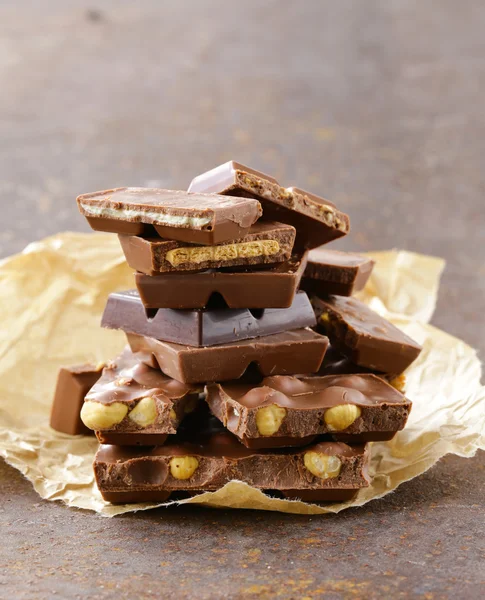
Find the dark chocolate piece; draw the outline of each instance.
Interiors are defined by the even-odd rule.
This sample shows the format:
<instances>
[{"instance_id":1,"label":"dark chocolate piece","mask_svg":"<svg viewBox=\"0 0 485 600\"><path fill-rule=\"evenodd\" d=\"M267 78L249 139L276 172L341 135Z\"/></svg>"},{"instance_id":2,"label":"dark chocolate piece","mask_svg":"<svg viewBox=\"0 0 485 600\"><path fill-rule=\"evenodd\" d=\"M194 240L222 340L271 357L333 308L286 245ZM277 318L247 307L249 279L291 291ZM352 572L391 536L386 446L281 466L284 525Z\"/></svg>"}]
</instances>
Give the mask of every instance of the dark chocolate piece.
<instances>
[{"instance_id":1,"label":"dark chocolate piece","mask_svg":"<svg viewBox=\"0 0 485 600\"><path fill-rule=\"evenodd\" d=\"M153 225L161 237L197 244L214 244L243 237L262 214L259 202L253 199L221 196L214 194L204 194L149 188L118 188L82 195L77 198L78 208L94 229L131 235L147 235L147 229L139 224Z\"/></svg>"},{"instance_id":2,"label":"dark chocolate piece","mask_svg":"<svg viewBox=\"0 0 485 600\"><path fill-rule=\"evenodd\" d=\"M232 268L238 266L249 266L271 264L287 261L291 256L296 231L290 226L278 223L260 222L253 226L245 236L239 239L213 246L187 245L177 241L121 235L119 237L124 254L129 265L137 271L150 275L159 275L163 273L189 271L200 271L217 268Z\"/></svg>"},{"instance_id":3,"label":"dark chocolate piece","mask_svg":"<svg viewBox=\"0 0 485 600\"><path fill-rule=\"evenodd\" d=\"M163 442L166 435L175 433L186 412L193 409L198 400L199 388L185 385L164 375L158 369L153 369L141 362L126 348L120 356L106 366L100 379L86 396L81 412L81 418L88 428L96 431L99 441L114 441L118 444L133 444L150 445Z\"/></svg>"},{"instance_id":4,"label":"dark chocolate piece","mask_svg":"<svg viewBox=\"0 0 485 600\"><path fill-rule=\"evenodd\" d=\"M289 308L292 304L306 264L306 254L301 257L295 257L291 260L266 270L214 271L207 271L200 273L173 273L152 277L140 273L136 273L136 284L142 301L145 307L151 309L159 308L188 309L202 308L207 306L212 297L221 297L229 308L237 309L242 308L256 309L275 308Z\"/></svg>"},{"instance_id":5,"label":"dark chocolate piece","mask_svg":"<svg viewBox=\"0 0 485 600\"><path fill-rule=\"evenodd\" d=\"M323 247L309 251L307 266L301 284L301 288L310 293L320 296L335 294L343 296L351 296L356 292L363 289L371 274L375 261L362 255L327 249Z\"/></svg>"},{"instance_id":6,"label":"dark chocolate piece","mask_svg":"<svg viewBox=\"0 0 485 600\"><path fill-rule=\"evenodd\" d=\"M136 290L112 293L108 299L101 326L171 342L198 347L211 346L278 333L291 330L314 326L316 322L313 309L305 292L298 292L291 307L286 309L258 309L252 312L248 309L201 309L189 310L155 309L147 313Z\"/></svg>"},{"instance_id":7,"label":"dark chocolate piece","mask_svg":"<svg viewBox=\"0 0 485 600\"><path fill-rule=\"evenodd\" d=\"M240 378L251 364L255 363L263 376L279 374L309 373L318 371L324 356L329 340L308 329L300 329L249 340L244 340L216 346L200 348L161 341L132 334L127 335L132 351L149 366L160 369L169 376L184 383L223 381Z\"/></svg>"},{"instance_id":8,"label":"dark chocolate piece","mask_svg":"<svg viewBox=\"0 0 485 600\"><path fill-rule=\"evenodd\" d=\"M296 246L298 250L316 247L348 234L350 227L349 217L336 209L335 205L320 197L295 187L284 188L272 177L233 161L230 161L194 178L189 187L189 192L206 192L237 196L253 197L262 203L264 218L287 223L295 227L297 231Z\"/></svg>"},{"instance_id":9,"label":"dark chocolate piece","mask_svg":"<svg viewBox=\"0 0 485 600\"><path fill-rule=\"evenodd\" d=\"M328 434L338 441L344 440L353 443L360 443L362 433L367 441L390 439L405 426L411 407L411 402L382 379L374 375L337 375L323 377L301 378L279 376L266 378L258 386L236 382L208 385L206 400L215 416L246 445L255 448L273 447L308 443L305 437ZM288 444L288 438L294 443Z\"/></svg>"},{"instance_id":10,"label":"dark chocolate piece","mask_svg":"<svg viewBox=\"0 0 485 600\"><path fill-rule=\"evenodd\" d=\"M319 331L328 335L333 346L345 355L355 364L387 373L401 373L416 359L421 351L421 346L389 322L356 298L349 298L338 296L330 296L326 301L314 297L313 302L318 322L317 327Z\"/></svg>"},{"instance_id":11,"label":"dark chocolate piece","mask_svg":"<svg viewBox=\"0 0 485 600\"><path fill-rule=\"evenodd\" d=\"M57 383L51 411L50 422L50 426L57 431L71 435L77 435L81 434L88 435L94 433L85 426L80 417L80 412L83 405L85 396L101 376L104 363L101 363L96 366L92 364L86 364L61 368L58 373Z\"/></svg>"},{"instance_id":12,"label":"dark chocolate piece","mask_svg":"<svg viewBox=\"0 0 485 600\"><path fill-rule=\"evenodd\" d=\"M148 449L105 445L100 447L94 461L94 469L98 488L106 500L117 502L163 501L171 492L183 490L192 491L215 491L231 480L243 481L257 488L287 492L291 497L296 490L317 492L334 491L354 491L368 486L367 469L369 454L365 446L352 447L340 442L319 442L303 449L288 449L253 451L246 448L231 434L216 425L211 432L203 422L199 422L199 430L190 434L181 433L167 441L165 445Z\"/></svg>"}]
</instances>

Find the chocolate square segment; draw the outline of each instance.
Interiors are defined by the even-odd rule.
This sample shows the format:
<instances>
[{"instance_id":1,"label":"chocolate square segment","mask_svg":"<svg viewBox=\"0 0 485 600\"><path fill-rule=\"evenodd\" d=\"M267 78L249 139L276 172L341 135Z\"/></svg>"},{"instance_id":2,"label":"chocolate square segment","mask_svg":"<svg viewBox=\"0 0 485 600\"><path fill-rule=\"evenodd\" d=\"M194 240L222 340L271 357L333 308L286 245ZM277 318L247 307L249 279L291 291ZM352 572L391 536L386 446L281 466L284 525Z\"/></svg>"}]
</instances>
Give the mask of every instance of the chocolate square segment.
<instances>
[{"instance_id":1,"label":"chocolate square segment","mask_svg":"<svg viewBox=\"0 0 485 600\"><path fill-rule=\"evenodd\" d=\"M50 426L57 431L71 435L88 434L92 433L83 423L80 417L80 412L86 395L101 376L102 371L104 364L95 365L89 364L84 364L68 367L64 367L59 370L54 398L51 410Z\"/></svg>"},{"instance_id":2,"label":"chocolate square segment","mask_svg":"<svg viewBox=\"0 0 485 600\"><path fill-rule=\"evenodd\" d=\"M198 418L196 431L180 432L161 447L139 449L102 444L95 458L94 469L98 487L105 500L112 502L132 502L165 501L172 492L183 491L192 493L217 490L231 480L243 481L259 489L275 491L288 497L302 497L311 501L338 501L351 499L361 488L368 487L369 483L366 473L369 460L369 452L366 446L351 447L344 443L334 442L318 442L303 449L251 450L246 448L230 433L216 423L210 428Z\"/></svg>"},{"instance_id":3,"label":"chocolate square segment","mask_svg":"<svg viewBox=\"0 0 485 600\"><path fill-rule=\"evenodd\" d=\"M307 266L300 287L309 293L319 296L334 294L344 296L350 296L363 289L371 274L375 261L362 255L327 249L323 247L310 251Z\"/></svg>"},{"instance_id":4,"label":"chocolate square segment","mask_svg":"<svg viewBox=\"0 0 485 600\"><path fill-rule=\"evenodd\" d=\"M155 230L164 238L199 244L216 244L244 236L251 225L262 215L260 203L254 199L221 196L214 194L205 194L150 188L116 188L109 190L80 195L77 199L79 209L94 229L128 235L153 235Z\"/></svg>"},{"instance_id":5,"label":"chocolate square segment","mask_svg":"<svg viewBox=\"0 0 485 600\"><path fill-rule=\"evenodd\" d=\"M189 245L172 240L164 240L157 238L145 238L134 236L120 235L119 238L128 263L135 270L151 276L169 272L200 271L209 269L272 264L286 261L290 258L295 236L295 231L293 227L279 223L261 222L254 225L245 236L239 239L211 246Z\"/></svg>"},{"instance_id":6,"label":"chocolate square segment","mask_svg":"<svg viewBox=\"0 0 485 600\"><path fill-rule=\"evenodd\" d=\"M417 358L421 351L421 346L384 318L357 299L338 296L331 296L325 300L314 298L313 303L317 318L317 329L329 336L332 345L356 364L374 370L389 373L400 374Z\"/></svg>"},{"instance_id":7,"label":"chocolate square segment","mask_svg":"<svg viewBox=\"0 0 485 600\"><path fill-rule=\"evenodd\" d=\"M207 402L215 416L249 448L265 448L304 445L310 443L317 435L331 435L333 439L355 444L371 441L389 440L405 426L412 403L382 379L374 375L337 375L333 376L306 378L302 377L276 376L266 378L258 385L235 382L207 385Z\"/></svg>"},{"instance_id":8,"label":"chocolate square segment","mask_svg":"<svg viewBox=\"0 0 485 600\"><path fill-rule=\"evenodd\" d=\"M316 247L348 234L350 227L349 216L339 211L332 203L321 197L295 187L284 188L272 177L234 161L230 161L194 178L189 187L189 191L194 192L214 193L235 196L244 196L258 199L263 206L263 218L288 223L297 229L296 248L300 250Z\"/></svg>"},{"instance_id":9,"label":"chocolate square segment","mask_svg":"<svg viewBox=\"0 0 485 600\"><path fill-rule=\"evenodd\" d=\"M224 308L187 310L155 309L147 313L136 290L114 293L109 296L102 320L102 326L170 342L198 347L211 346L264 336L291 330L315 326L316 320L312 306L305 292L298 292L291 307L284 309L234 309Z\"/></svg>"},{"instance_id":10,"label":"chocolate square segment","mask_svg":"<svg viewBox=\"0 0 485 600\"><path fill-rule=\"evenodd\" d=\"M264 309L269 308L288 308L292 304L306 264L306 254L301 257L295 256L289 261L261 270L246 269L237 271L217 271L211 270L195 273L175 273L163 274L153 277L137 272L135 279L140 296L145 308L151 309L162 308L186 309L206 307L213 299L220 299L230 308Z\"/></svg>"},{"instance_id":11,"label":"chocolate square segment","mask_svg":"<svg viewBox=\"0 0 485 600\"><path fill-rule=\"evenodd\" d=\"M185 383L224 381L241 378L250 365L254 365L263 376L278 374L312 373L318 371L328 345L328 339L308 329L299 329L253 339L201 348L161 341L132 334L126 334L132 351L137 354L138 358L153 368L159 368L167 375Z\"/></svg>"},{"instance_id":12,"label":"chocolate square segment","mask_svg":"<svg viewBox=\"0 0 485 600\"><path fill-rule=\"evenodd\" d=\"M168 434L174 434L186 413L195 407L200 389L196 386L185 385L162 374L159 370L153 369L140 362L127 347L120 356L106 366L101 377L87 395L81 413L81 418L88 428L96 431L96 435L101 442L122 445L156 445L164 443Z\"/></svg>"}]
</instances>

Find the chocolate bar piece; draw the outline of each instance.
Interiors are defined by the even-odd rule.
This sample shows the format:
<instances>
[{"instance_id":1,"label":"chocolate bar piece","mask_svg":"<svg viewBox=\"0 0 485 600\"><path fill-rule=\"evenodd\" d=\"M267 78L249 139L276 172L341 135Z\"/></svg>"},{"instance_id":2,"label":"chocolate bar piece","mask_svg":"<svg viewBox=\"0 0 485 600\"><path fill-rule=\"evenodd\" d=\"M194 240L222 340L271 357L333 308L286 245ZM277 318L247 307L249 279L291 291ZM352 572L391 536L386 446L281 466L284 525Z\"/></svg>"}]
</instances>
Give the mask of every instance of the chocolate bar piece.
<instances>
[{"instance_id":1,"label":"chocolate bar piece","mask_svg":"<svg viewBox=\"0 0 485 600\"><path fill-rule=\"evenodd\" d=\"M51 411L50 422L50 426L57 431L71 435L77 435L82 434L87 435L93 433L83 423L80 417L80 412L83 405L85 396L101 376L104 362L97 365L87 364L61 368L58 373L57 383Z\"/></svg>"},{"instance_id":2,"label":"chocolate bar piece","mask_svg":"<svg viewBox=\"0 0 485 600\"><path fill-rule=\"evenodd\" d=\"M313 299L318 325L318 330L328 335L332 344L355 364L379 371L398 374L405 370L418 356L421 351L421 346L385 319L355 298L349 298L338 296L330 296L327 300Z\"/></svg>"},{"instance_id":3,"label":"chocolate bar piece","mask_svg":"<svg viewBox=\"0 0 485 600\"><path fill-rule=\"evenodd\" d=\"M189 187L189 192L206 192L237 196L244 196L258 199L262 204L264 218L287 223L294 226L297 231L296 246L298 250L316 247L348 234L350 227L349 217L336 209L335 205L320 197L295 187L284 188L272 177L233 161L230 161L194 178Z\"/></svg>"},{"instance_id":4,"label":"chocolate bar piece","mask_svg":"<svg viewBox=\"0 0 485 600\"><path fill-rule=\"evenodd\" d=\"M158 445L164 443L168 434L174 434L187 411L193 409L198 400L199 390L192 386L188 386L163 375L159 370L153 369L142 363L126 348L120 356L106 366L100 379L86 396L81 412L81 417L86 427L96 431L97 438L103 443L110 443L122 445Z\"/></svg>"},{"instance_id":5,"label":"chocolate bar piece","mask_svg":"<svg viewBox=\"0 0 485 600\"><path fill-rule=\"evenodd\" d=\"M266 270L210 271L199 273L173 273L152 277L140 273L136 273L136 283L142 302L146 308L162 308L185 309L206 307L213 297L222 298L228 307L236 309L243 308L257 309L290 307L293 301L306 265L306 254L301 257L294 257L289 261Z\"/></svg>"},{"instance_id":6,"label":"chocolate bar piece","mask_svg":"<svg viewBox=\"0 0 485 600\"><path fill-rule=\"evenodd\" d=\"M278 374L310 373L318 371L324 356L329 340L307 328L257 338L253 340L243 340L222 345L200 348L161 341L132 334L126 334L132 350L144 362L154 368L160 368L166 375L185 383L223 381L240 378L251 364L255 364L263 376Z\"/></svg>"},{"instance_id":7,"label":"chocolate bar piece","mask_svg":"<svg viewBox=\"0 0 485 600\"><path fill-rule=\"evenodd\" d=\"M153 276L161 273L187 271L201 271L209 269L270 264L286 261L290 258L295 236L295 230L290 226L277 223L262 222L254 225L245 236L237 240L214 246L189 246L177 241L121 235L119 237L128 264L137 271Z\"/></svg>"},{"instance_id":8,"label":"chocolate bar piece","mask_svg":"<svg viewBox=\"0 0 485 600\"><path fill-rule=\"evenodd\" d=\"M231 480L243 481L257 488L268 490L278 490L291 497L304 496L304 492L313 492L312 501L336 501L347 499L369 484L367 473L369 454L366 446L352 447L340 442L321 442L302 449L295 450L287 449L254 451L246 448L230 433L215 424L211 432L203 423L198 423L201 430L190 435L179 434L160 447L140 449L107 445L100 446L94 461L94 469L97 485L104 499L111 502L130 502L163 501L173 492L183 490L191 492L215 491Z\"/></svg>"},{"instance_id":9,"label":"chocolate bar piece","mask_svg":"<svg viewBox=\"0 0 485 600\"><path fill-rule=\"evenodd\" d=\"M404 373L397 374L389 373L383 373L379 371L366 368L355 364L330 344L328 348L321 366L316 376L355 374L374 374L383 379L401 393L405 393L406 377Z\"/></svg>"},{"instance_id":10,"label":"chocolate bar piece","mask_svg":"<svg viewBox=\"0 0 485 600\"><path fill-rule=\"evenodd\" d=\"M151 224L161 237L195 244L215 244L245 236L249 227L255 223L262 213L260 203L254 199L220 196L213 194L204 194L149 188L117 188L83 195L77 198L78 208L94 229L128 235L150 235Z\"/></svg>"},{"instance_id":11,"label":"chocolate bar piece","mask_svg":"<svg viewBox=\"0 0 485 600\"><path fill-rule=\"evenodd\" d=\"M363 289L374 267L375 261L362 255L321 248L317 248L309 252L307 266L301 284L301 288L310 293L322 296L333 294L344 296L351 296L356 292Z\"/></svg>"},{"instance_id":12,"label":"chocolate bar piece","mask_svg":"<svg viewBox=\"0 0 485 600\"><path fill-rule=\"evenodd\" d=\"M163 309L145 310L137 290L112 293L108 299L102 320L102 326L157 339L196 347L211 346L278 333L291 330L315 326L316 320L312 306L305 292L298 292L291 307L284 309L231 309L227 308L183 310Z\"/></svg>"},{"instance_id":13,"label":"chocolate bar piece","mask_svg":"<svg viewBox=\"0 0 485 600\"><path fill-rule=\"evenodd\" d=\"M266 377L258 386L238 382L208 384L206 400L215 416L249 448L269 448L309 444L317 435L332 435L333 439L356 444L370 441L389 440L405 426L412 403L382 379L374 375L338 375L322 377L300 378L285 376Z\"/></svg>"}]
</instances>

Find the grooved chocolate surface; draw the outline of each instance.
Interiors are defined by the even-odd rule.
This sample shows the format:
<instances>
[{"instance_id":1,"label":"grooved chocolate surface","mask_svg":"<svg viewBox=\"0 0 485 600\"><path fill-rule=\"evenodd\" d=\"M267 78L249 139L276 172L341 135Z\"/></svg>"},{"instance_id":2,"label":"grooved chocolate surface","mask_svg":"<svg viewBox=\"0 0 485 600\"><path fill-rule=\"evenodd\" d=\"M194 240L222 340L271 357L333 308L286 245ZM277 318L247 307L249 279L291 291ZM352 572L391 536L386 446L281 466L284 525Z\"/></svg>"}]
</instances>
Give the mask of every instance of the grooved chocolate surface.
<instances>
[{"instance_id":1,"label":"grooved chocolate surface","mask_svg":"<svg viewBox=\"0 0 485 600\"><path fill-rule=\"evenodd\" d=\"M302 289L318 296L325 296L331 294L343 296L351 296L356 292L363 289L370 276L375 263L372 259L358 254L333 250L322 247L313 249L309 253L307 266L301 284Z\"/></svg>"},{"instance_id":2,"label":"grooved chocolate surface","mask_svg":"<svg viewBox=\"0 0 485 600\"><path fill-rule=\"evenodd\" d=\"M318 442L301 449L288 449L257 451L246 449L234 436L223 429L219 423L209 419L210 426L202 420L197 427L172 438L164 445L148 449L107 445L100 446L95 458L94 467L97 485L102 494L109 492L122 492L137 495L141 492L169 492L181 490L216 490L235 478L262 489L287 490L358 489L370 485L366 472L370 453L365 446L352 446L339 442ZM304 464L304 456L308 452L337 457L341 464L339 473L334 477L323 478L312 474ZM196 458L197 466L188 479L175 478L172 469L172 460L188 456Z\"/></svg>"},{"instance_id":3,"label":"grooved chocolate surface","mask_svg":"<svg viewBox=\"0 0 485 600\"><path fill-rule=\"evenodd\" d=\"M113 426L104 428L97 433L98 439L107 440L116 439L118 443L141 444L150 445L154 440L161 441L156 436L175 433L188 408L193 406L197 402L199 388L185 385L162 374L159 370L151 368L143 363L126 348L120 356L106 366L101 377L86 396L85 401L107 406L117 403L127 405L128 412L121 422ZM155 402L156 416L153 422L142 426L130 417L131 413L144 398L151 398ZM133 440L129 438L128 434L134 434ZM116 433L116 438L108 437Z\"/></svg>"},{"instance_id":4,"label":"grooved chocolate surface","mask_svg":"<svg viewBox=\"0 0 485 600\"><path fill-rule=\"evenodd\" d=\"M218 309L175 310L171 309L155 309L146 311L136 290L110 294L102 319L102 327L116 329L161 340L198 347L210 346L263 336L313 326L316 322L312 306L305 292L298 292L291 306L287 309L259 309L255 310L222 308Z\"/></svg>"},{"instance_id":5,"label":"grooved chocolate surface","mask_svg":"<svg viewBox=\"0 0 485 600\"><path fill-rule=\"evenodd\" d=\"M166 342L131 334L126 334L132 350L138 358L154 368L158 367L166 374L173 378L186 383L222 381L240 378L253 363L262 375L279 374L310 373L318 371L328 345L328 338L317 334L309 329L301 329L258 338L254 340L245 340L211 347L199 348Z\"/></svg>"},{"instance_id":6,"label":"grooved chocolate surface","mask_svg":"<svg viewBox=\"0 0 485 600\"><path fill-rule=\"evenodd\" d=\"M271 264L284 262L291 257L295 234L295 230L290 226L278 223L257 222L244 237L216 245L213 253L205 246L187 245L181 242L156 238L145 238L134 236L120 235L119 239L128 264L137 271L150 275L158 275L162 273L188 271L200 271L217 268L225 268ZM171 254L178 252L186 255L187 259L177 264L171 259ZM190 253L198 253L198 258L191 258Z\"/></svg>"},{"instance_id":7,"label":"grooved chocolate surface","mask_svg":"<svg viewBox=\"0 0 485 600\"><path fill-rule=\"evenodd\" d=\"M323 377L302 378L279 376L265 378L259 385L245 384L234 382L223 384L211 384L207 386L207 401L214 415L218 417L224 425L244 442L252 442L254 447L277 446L284 446L292 437L294 445L300 437L328 434L337 439L360 442L360 435L364 434L366 441L379 440L391 437L405 425L412 404L398 391L378 377L371 375L331 375ZM335 431L325 422L325 413L329 408L349 404L360 407L361 414L347 427ZM274 406L283 408L286 412L277 431L270 436L260 433L258 425L258 410Z\"/></svg>"},{"instance_id":8,"label":"grooved chocolate surface","mask_svg":"<svg viewBox=\"0 0 485 600\"><path fill-rule=\"evenodd\" d=\"M326 301L318 298L313 299L317 320L317 330L328 335L332 344L355 364L375 370L390 373L401 373L416 359L421 351L421 346L400 330L356 298L349 298L338 296L330 296Z\"/></svg>"},{"instance_id":9,"label":"grooved chocolate surface","mask_svg":"<svg viewBox=\"0 0 485 600\"><path fill-rule=\"evenodd\" d=\"M230 161L193 178L188 191L197 192L205 192L257 198L263 204L263 218L289 223L297 229L297 245L298 249L315 247L346 235L350 228L349 216L337 210L334 204L314 194L295 187L282 187L275 178L234 161Z\"/></svg>"},{"instance_id":10,"label":"grooved chocolate surface","mask_svg":"<svg viewBox=\"0 0 485 600\"><path fill-rule=\"evenodd\" d=\"M291 306L306 265L306 254L301 257L296 256L286 262L264 270L210 271L199 273L173 273L152 277L137 272L135 279L136 285L145 308L168 308L179 309L204 308L214 296L221 297L229 308L248 308L252 309L273 308L287 308Z\"/></svg>"},{"instance_id":11,"label":"grooved chocolate surface","mask_svg":"<svg viewBox=\"0 0 485 600\"><path fill-rule=\"evenodd\" d=\"M77 201L80 212L85 216L92 227L99 230L134 235L147 231L147 228L141 228L140 224L153 225L159 234L168 238L197 243L216 243L242 236L247 229L261 216L261 207L257 201L245 198L229 198L212 194L193 194L177 190L170 190L147 188L124 187L85 194L78 196Z\"/></svg>"}]
</instances>

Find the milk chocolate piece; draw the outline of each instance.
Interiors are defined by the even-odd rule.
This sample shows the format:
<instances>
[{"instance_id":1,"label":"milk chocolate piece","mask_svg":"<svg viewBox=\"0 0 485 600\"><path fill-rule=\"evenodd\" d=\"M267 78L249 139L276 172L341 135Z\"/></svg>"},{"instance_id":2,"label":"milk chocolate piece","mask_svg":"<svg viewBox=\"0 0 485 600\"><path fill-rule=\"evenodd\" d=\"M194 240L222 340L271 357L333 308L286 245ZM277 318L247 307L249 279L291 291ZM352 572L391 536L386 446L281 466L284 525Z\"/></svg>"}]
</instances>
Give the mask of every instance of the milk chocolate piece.
<instances>
[{"instance_id":1,"label":"milk chocolate piece","mask_svg":"<svg viewBox=\"0 0 485 600\"><path fill-rule=\"evenodd\" d=\"M108 299L102 320L102 326L157 339L196 347L211 346L278 333L291 330L315 326L316 320L312 306L305 292L298 292L291 307L286 309L232 309L226 308L183 310L163 309L145 310L137 290L112 293Z\"/></svg>"},{"instance_id":2,"label":"milk chocolate piece","mask_svg":"<svg viewBox=\"0 0 485 600\"><path fill-rule=\"evenodd\" d=\"M101 376L104 363L100 363L99 365L87 364L61 368L58 373L57 383L51 411L50 422L50 426L57 431L71 435L77 435L81 434L88 435L93 433L83 423L80 417L80 412L83 405L85 396Z\"/></svg>"},{"instance_id":3,"label":"milk chocolate piece","mask_svg":"<svg viewBox=\"0 0 485 600\"><path fill-rule=\"evenodd\" d=\"M405 394L406 377L404 373L397 374L391 373L383 373L379 371L366 368L355 364L348 358L342 354L334 347L330 343L321 366L317 374L318 376L352 374L374 374L383 379L400 392Z\"/></svg>"},{"instance_id":4,"label":"milk chocolate piece","mask_svg":"<svg viewBox=\"0 0 485 600\"><path fill-rule=\"evenodd\" d=\"M363 289L371 273L375 263L372 259L358 254L329 250L324 247L313 249L309 253L307 266L301 284L301 288L310 293L322 296L333 294L344 296L351 296L356 292Z\"/></svg>"},{"instance_id":5,"label":"milk chocolate piece","mask_svg":"<svg viewBox=\"0 0 485 600\"><path fill-rule=\"evenodd\" d=\"M290 226L278 223L261 222L254 225L245 236L237 240L213 246L187 245L181 242L156 238L145 238L134 236L119 235L119 239L128 264L134 269L148 275L158 275L162 273L188 271L200 271L216 268L229 268L237 266L247 266L272 264L286 261L290 258L295 236L295 230Z\"/></svg>"},{"instance_id":6,"label":"milk chocolate piece","mask_svg":"<svg viewBox=\"0 0 485 600\"><path fill-rule=\"evenodd\" d=\"M320 197L295 187L284 188L272 177L233 161L230 161L194 178L189 187L189 192L208 192L236 196L257 198L262 204L264 218L287 223L294 226L297 230L296 247L300 250L304 248L314 248L348 234L350 227L349 217L336 209L335 205Z\"/></svg>"},{"instance_id":7,"label":"milk chocolate piece","mask_svg":"<svg viewBox=\"0 0 485 600\"><path fill-rule=\"evenodd\" d=\"M94 462L94 469L97 485L105 500L116 502L164 501L171 492L183 490L192 492L201 491L215 491L231 480L243 481L257 488L268 490L277 490L292 496L298 492L319 492L321 500L337 501L348 497L350 493L369 486L367 471L369 456L367 448L363 446L352 447L340 442L319 442L303 449L294 450L288 449L253 451L246 448L231 434L216 425L210 432L203 423L199 423L199 432L188 435L181 433L167 441L165 445L148 449L103 445L99 449ZM324 492L332 492L327 498Z\"/></svg>"},{"instance_id":8,"label":"milk chocolate piece","mask_svg":"<svg viewBox=\"0 0 485 600\"><path fill-rule=\"evenodd\" d=\"M174 434L187 411L193 409L198 400L199 389L193 386L187 386L164 375L157 369L153 369L140 362L127 347L120 356L106 366L100 379L87 395L81 413L82 420L87 427L95 430L99 440L106 443L151 445L164 443L167 434Z\"/></svg>"},{"instance_id":9,"label":"milk chocolate piece","mask_svg":"<svg viewBox=\"0 0 485 600\"><path fill-rule=\"evenodd\" d=\"M317 329L329 336L332 345L349 358L352 362L370 369L384 372L398 374L405 370L418 356L421 351L421 346L389 322L360 301L351 297L331 296L326 300L313 298L313 303L317 318Z\"/></svg>"},{"instance_id":10,"label":"milk chocolate piece","mask_svg":"<svg viewBox=\"0 0 485 600\"><path fill-rule=\"evenodd\" d=\"M308 329L301 329L248 340L244 340L221 345L201 348L171 343L127 333L128 340L132 350L144 362L154 368L159 367L166 375L185 383L223 381L240 378L251 364L255 364L263 376L278 374L311 373L319 369L328 344L328 339Z\"/></svg>"},{"instance_id":11,"label":"milk chocolate piece","mask_svg":"<svg viewBox=\"0 0 485 600\"><path fill-rule=\"evenodd\" d=\"M139 273L136 274L136 284L143 304L147 309L158 308L186 309L207 307L212 298L222 298L227 306L234 309L245 308L254 309L277 308L289 308L292 304L306 264L306 254L301 257L295 256L289 261L264 270L218 271L207 271L199 273L172 273L153 277Z\"/></svg>"},{"instance_id":12,"label":"milk chocolate piece","mask_svg":"<svg viewBox=\"0 0 485 600\"><path fill-rule=\"evenodd\" d=\"M357 443L365 441L389 440L405 426L411 407L411 402L382 379L374 375L338 375L322 377L302 378L279 376L265 378L258 386L236 382L208 385L206 399L214 415L247 446L254 448L275 447L308 443L309 436L330 435L336 440Z\"/></svg>"},{"instance_id":13,"label":"milk chocolate piece","mask_svg":"<svg viewBox=\"0 0 485 600\"><path fill-rule=\"evenodd\" d=\"M79 210L87 219L93 229L129 235L147 235L153 230L150 225L164 238L196 244L214 244L243 237L261 215L261 207L258 201L253 199L221 196L151 188L117 188L83 195L77 198Z\"/></svg>"}]
</instances>

